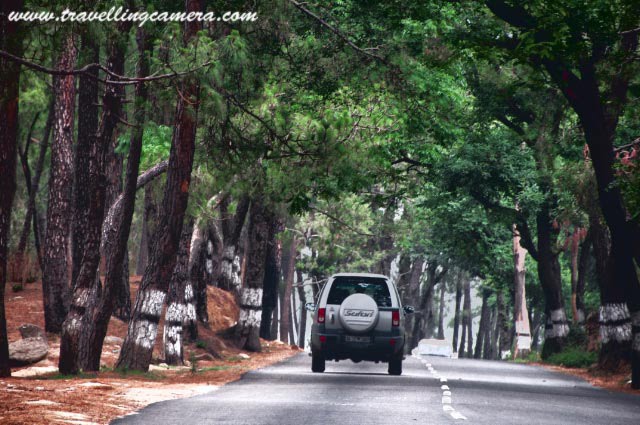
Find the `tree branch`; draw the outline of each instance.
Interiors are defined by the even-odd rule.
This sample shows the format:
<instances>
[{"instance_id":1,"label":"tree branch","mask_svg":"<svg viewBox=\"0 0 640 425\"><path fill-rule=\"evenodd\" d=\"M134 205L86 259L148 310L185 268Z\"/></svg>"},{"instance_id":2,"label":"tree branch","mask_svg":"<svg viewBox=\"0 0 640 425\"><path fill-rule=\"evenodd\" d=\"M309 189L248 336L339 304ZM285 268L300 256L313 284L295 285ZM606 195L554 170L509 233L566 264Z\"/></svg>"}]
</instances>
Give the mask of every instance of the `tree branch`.
<instances>
[{"instance_id":1,"label":"tree branch","mask_svg":"<svg viewBox=\"0 0 640 425\"><path fill-rule=\"evenodd\" d=\"M330 24L320 17L305 7L303 3L298 2L294 0L289 0L290 3L296 7L296 8L315 20L321 25L328 29L335 34L353 49L359 53L368 57L373 58L385 64L389 64L383 57L370 52L371 49L364 49L358 46L352 41L348 37L348 36L338 29Z\"/></svg>"}]
</instances>

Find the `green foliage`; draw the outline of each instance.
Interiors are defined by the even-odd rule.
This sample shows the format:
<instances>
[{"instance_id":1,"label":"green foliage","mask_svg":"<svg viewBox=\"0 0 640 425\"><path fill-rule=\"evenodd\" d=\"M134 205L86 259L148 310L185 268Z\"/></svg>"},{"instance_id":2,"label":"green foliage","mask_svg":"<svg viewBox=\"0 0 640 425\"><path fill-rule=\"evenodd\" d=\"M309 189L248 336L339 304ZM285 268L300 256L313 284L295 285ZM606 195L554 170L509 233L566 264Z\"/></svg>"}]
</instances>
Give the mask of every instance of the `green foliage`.
<instances>
[{"instance_id":1,"label":"green foliage","mask_svg":"<svg viewBox=\"0 0 640 425\"><path fill-rule=\"evenodd\" d=\"M588 352L581 348L573 346L569 346L560 352L553 354L546 359L547 363L558 365L570 368L587 368L597 362L597 352Z\"/></svg>"}]
</instances>

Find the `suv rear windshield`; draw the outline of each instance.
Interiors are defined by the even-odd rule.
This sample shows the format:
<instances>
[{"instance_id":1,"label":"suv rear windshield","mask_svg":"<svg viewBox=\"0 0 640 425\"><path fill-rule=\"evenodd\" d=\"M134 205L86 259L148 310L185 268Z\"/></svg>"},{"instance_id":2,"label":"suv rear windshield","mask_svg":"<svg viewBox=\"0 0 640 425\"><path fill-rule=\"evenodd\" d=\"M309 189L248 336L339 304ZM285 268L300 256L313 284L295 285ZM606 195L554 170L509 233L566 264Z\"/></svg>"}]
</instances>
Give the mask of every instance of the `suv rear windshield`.
<instances>
[{"instance_id":1,"label":"suv rear windshield","mask_svg":"<svg viewBox=\"0 0 640 425\"><path fill-rule=\"evenodd\" d=\"M382 278L346 276L335 277L327 299L327 304L341 304L345 298L356 293L363 293L373 298L379 307L392 307L391 298L386 280Z\"/></svg>"}]
</instances>

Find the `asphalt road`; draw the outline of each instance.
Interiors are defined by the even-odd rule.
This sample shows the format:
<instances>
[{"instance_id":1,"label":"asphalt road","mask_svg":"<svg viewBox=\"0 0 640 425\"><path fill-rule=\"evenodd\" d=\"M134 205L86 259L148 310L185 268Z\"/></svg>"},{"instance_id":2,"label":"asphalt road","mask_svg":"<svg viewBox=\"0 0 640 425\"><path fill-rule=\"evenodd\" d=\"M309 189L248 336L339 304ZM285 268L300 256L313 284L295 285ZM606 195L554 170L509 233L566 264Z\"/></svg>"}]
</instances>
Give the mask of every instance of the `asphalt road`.
<instances>
[{"instance_id":1,"label":"asphalt road","mask_svg":"<svg viewBox=\"0 0 640 425\"><path fill-rule=\"evenodd\" d=\"M535 367L501 362L450 359L434 357L405 359L402 376L388 376L386 364L339 362L328 362L325 373L315 374L310 371L311 358L306 354L301 354L282 363L246 374L243 379L201 396L152 404L137 414L117 420L113 424L271 424L275 425L352 424L356 425L449 424L456 422L476 424L572 424L589 425L640 424L640 396L613 393L593 387L581 380Z\"/></svg>"}]
</instances>

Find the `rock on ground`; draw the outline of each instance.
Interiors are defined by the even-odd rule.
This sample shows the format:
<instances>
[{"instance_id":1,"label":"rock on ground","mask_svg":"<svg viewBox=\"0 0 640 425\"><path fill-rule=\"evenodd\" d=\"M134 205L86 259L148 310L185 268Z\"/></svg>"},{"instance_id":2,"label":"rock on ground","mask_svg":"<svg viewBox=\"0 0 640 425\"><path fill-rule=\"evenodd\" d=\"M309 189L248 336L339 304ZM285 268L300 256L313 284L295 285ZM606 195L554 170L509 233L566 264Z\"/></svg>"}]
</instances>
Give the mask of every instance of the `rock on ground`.
<instances>
[{"instance_id":1,"label":"rock on ground","mask_svg":"<svg viewBox=\"0 0 640 425\"><path fill-rule=\"evenodd\" d=\"M9 351L10 367L17 367L35 363L47 357L49 347L45 339L39 338L26 338L9 344Z\"/></svg>"}]
</instances>

